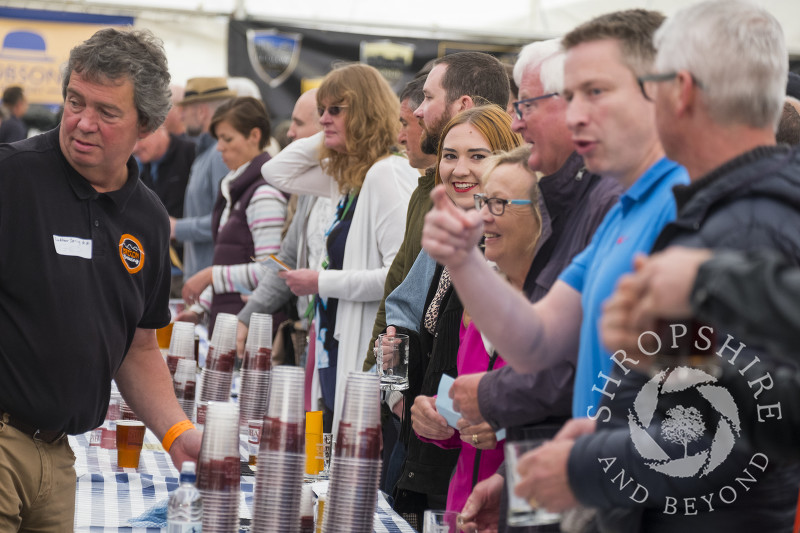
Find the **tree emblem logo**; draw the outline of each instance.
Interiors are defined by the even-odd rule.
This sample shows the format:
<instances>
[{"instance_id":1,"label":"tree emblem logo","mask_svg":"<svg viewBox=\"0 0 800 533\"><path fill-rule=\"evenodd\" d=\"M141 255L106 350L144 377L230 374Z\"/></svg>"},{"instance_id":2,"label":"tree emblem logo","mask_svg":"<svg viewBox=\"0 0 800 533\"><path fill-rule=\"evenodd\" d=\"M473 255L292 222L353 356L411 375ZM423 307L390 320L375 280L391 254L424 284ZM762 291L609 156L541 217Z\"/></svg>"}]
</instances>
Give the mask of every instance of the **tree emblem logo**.
<instances>
[{"instance_id":1,"label":"tree emblem logo","mask_svg":"<svg viewBox=\"0 0 800 533\"><path fill-rule=\"evenodd\" d=\"M690 477L698 474L702 477L716 469L729 455L741 431L738 410L731 394L723 387L715 384L716 378L699 369L684 367L662 370L646 383L639 392L628 415L629 426L632 440L637 450L651 469L672 477ZM712 440L707 449L690 449L690 445L698 441L707 430L708 422L699 409L693 406L677 405L668 409L664 420L654 420L659 399L667 399L670 395L689 392L693 389L718 414ZM663 441L684 447L682 456L671 457L654 438L652 434L660 434Z\"/></svg>"}]
</instances>

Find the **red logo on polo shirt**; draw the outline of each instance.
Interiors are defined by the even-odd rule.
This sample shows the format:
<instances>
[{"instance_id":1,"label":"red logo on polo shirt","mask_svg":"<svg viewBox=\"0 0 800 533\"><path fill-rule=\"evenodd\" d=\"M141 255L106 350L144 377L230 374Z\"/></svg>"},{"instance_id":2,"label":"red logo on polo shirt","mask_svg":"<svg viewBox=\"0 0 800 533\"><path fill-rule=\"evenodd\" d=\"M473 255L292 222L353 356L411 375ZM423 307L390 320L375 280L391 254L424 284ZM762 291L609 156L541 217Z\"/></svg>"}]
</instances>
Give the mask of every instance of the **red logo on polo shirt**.
<instances>
[{"instance_id":1,"label":"red logo on polo shirt","mask_svg":"<svg viewBox=\"0 0 800 533\"><path fill-rule=\"evenodd\" d=\"M119 244L119 253L123 264L130 274L135 274L143 267L145 259L145 253L141 244L137 238L129 234L123 234L120 239Z\"/></svg>"}]
</instances>

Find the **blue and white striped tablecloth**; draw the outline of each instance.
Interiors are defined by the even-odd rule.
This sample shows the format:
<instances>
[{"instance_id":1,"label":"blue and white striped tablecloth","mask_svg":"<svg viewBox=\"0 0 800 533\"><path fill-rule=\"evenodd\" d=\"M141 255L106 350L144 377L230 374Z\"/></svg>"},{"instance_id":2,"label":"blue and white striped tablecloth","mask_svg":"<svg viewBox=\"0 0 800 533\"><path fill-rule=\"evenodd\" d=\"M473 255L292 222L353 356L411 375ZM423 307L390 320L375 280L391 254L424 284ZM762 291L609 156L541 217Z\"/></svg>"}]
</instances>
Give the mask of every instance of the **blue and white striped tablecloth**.
<instances>
[{"instance_id":1,"label":"blue and white striped tablecloth","mask_svg":"<svg viewBox=\"0 0 800 533\"><path fill-rule=\"evenodd\" d=\"M158 533L165 530L157 528L131 527L129 519L138 517L166 498L178 485L178 472L154 435L148 429L138 469L121 469L116 465L117 451L89 445L89 434L68 437L76 457L75 468L77 477L75 523L74 528L75 532L105 533ZM379 497L375 515L374 528L375 533L412 533L416 531L394 512L383 497ZM240 508L240 519L251 519L255 477L251 476L241 476Z\"/></svg>"}]
</instances>

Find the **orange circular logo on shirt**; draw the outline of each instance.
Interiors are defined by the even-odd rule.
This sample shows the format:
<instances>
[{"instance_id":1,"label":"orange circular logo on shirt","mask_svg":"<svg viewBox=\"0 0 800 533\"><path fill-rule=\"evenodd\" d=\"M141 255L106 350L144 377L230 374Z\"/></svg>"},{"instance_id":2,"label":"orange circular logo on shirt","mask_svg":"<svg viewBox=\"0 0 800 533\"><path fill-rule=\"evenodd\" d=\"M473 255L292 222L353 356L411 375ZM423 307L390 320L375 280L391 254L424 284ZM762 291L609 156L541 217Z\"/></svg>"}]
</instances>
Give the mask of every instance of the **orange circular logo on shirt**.
<instances>
[{"instance_id":1,"label":"orange circular logo on shirt","mask_svg":"<svg viewBox=\"0 0 800 533\"><path fill-rule=\"evenodd\" d=\"M135 274L143 267L145 259L145 253L141 244L137 238L129 234L123 234L120 239L119 244L119 253L123 264L130 274Z\"/></svg>"}]
</instances>

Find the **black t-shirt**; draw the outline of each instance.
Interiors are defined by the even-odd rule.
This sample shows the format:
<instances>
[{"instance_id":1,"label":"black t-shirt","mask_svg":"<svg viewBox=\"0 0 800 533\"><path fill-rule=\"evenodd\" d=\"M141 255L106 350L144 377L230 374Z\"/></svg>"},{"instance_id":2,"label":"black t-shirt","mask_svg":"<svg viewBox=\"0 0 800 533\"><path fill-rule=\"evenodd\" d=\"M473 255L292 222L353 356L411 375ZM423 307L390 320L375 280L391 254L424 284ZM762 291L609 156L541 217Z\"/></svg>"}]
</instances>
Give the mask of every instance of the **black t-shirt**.
<instances>
[{"instance_id":1,"label":"black t-shirt","mask_svg":"<svg viewBox=\"0 0 800 533\"><path fill-rule=\"evenodd\" d=\"M63 430L72 434L86 431L102 423L109 400L110 383L123 361L137 328L159 328L169 323L168 294L170 281L168 216L156 195L140 182L134 158L128 159L128 181L120 190L100 194L63 158L56 129L13 145L0 145L0 409L42 430Z\"/></svg>"}]
</instances>

